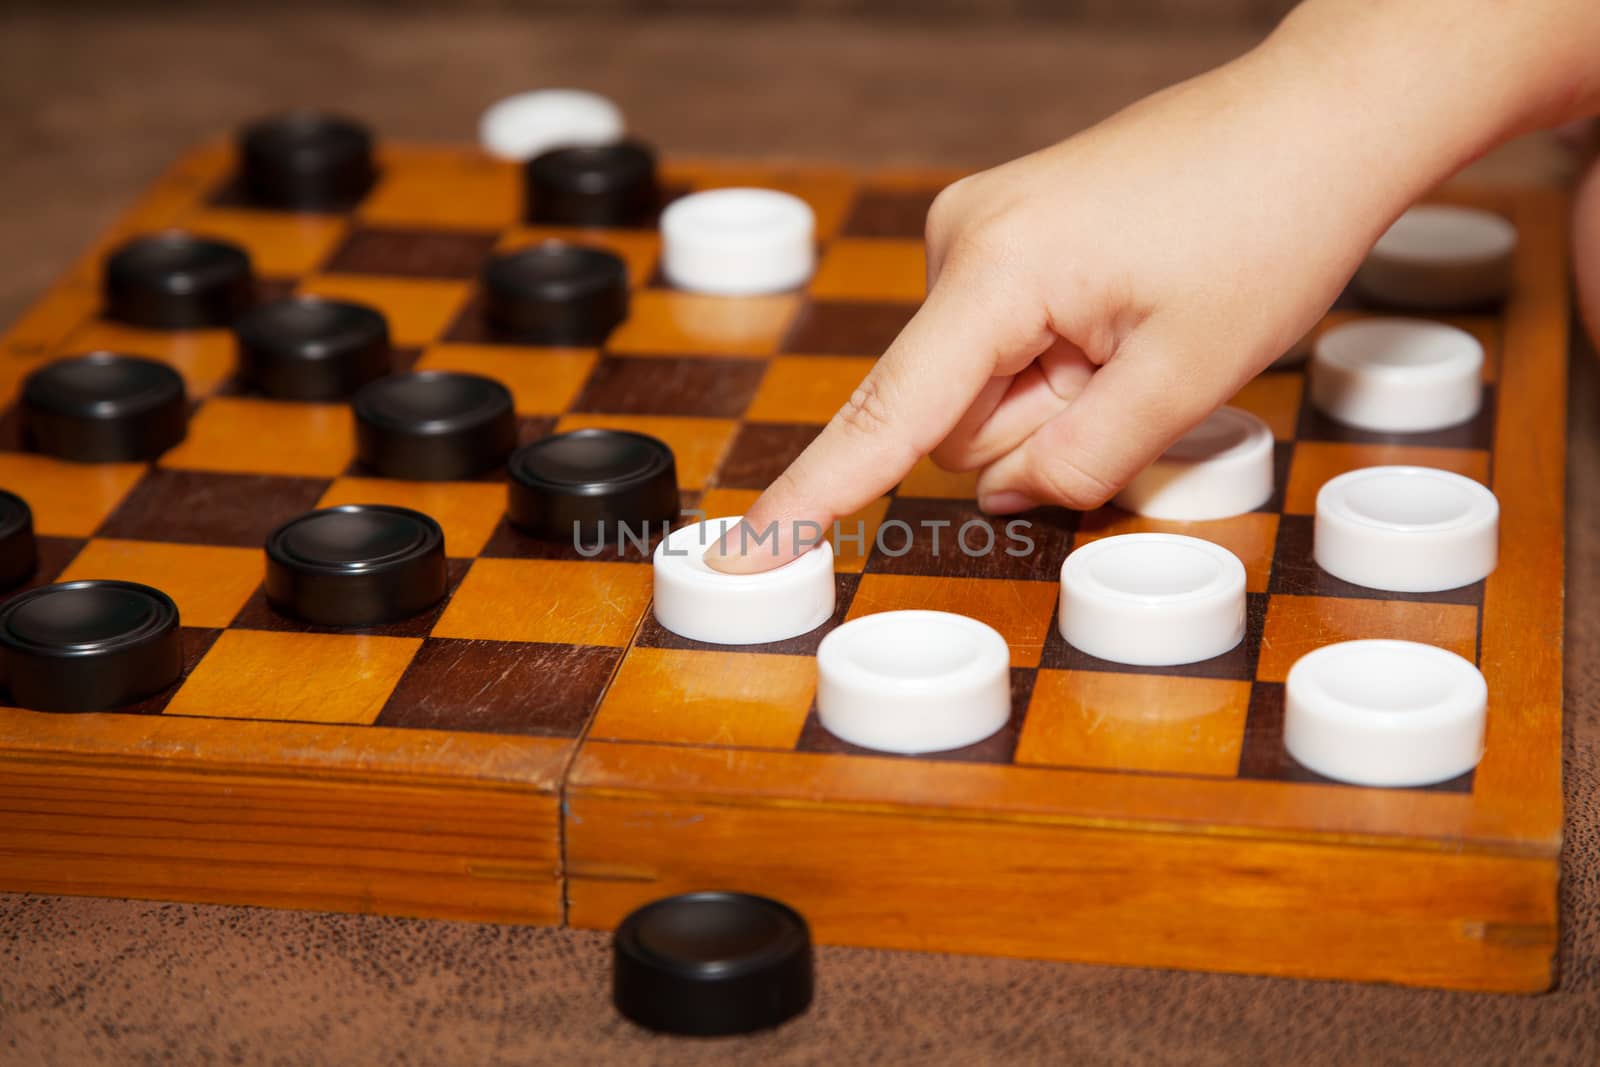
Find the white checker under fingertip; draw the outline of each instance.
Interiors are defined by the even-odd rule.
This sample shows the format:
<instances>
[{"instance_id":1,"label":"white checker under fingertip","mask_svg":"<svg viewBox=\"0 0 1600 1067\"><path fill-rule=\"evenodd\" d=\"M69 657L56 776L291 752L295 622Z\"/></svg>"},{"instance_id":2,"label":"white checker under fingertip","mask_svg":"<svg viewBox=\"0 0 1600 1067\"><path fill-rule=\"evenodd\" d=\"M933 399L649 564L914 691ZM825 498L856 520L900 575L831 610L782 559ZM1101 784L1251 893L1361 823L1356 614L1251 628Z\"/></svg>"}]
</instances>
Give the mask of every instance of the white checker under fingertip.
<instances>
[{"instance_id":1,"label":"white checker under fingertip","mask_svg":"<svg viewBox=\"0 0 1600 1067\"><path fill-rule=\"evenodd\" d=\"M1418 319L1372 318L1351 322L1325 332L1315 343L1310 374L1310 398L1315 408L1336 421L1363 430L1392 433L1422 433L1458 425L1474 418L1482 405L1484 348L1471 333L1442 323Z\"/></svg>"},{"instance_id":2,"label":"white checker under fingertip","mask_svg":"<svg viewBox=\"0 0 1600 1067\"><path fill-rule=\"evenodd\" d=\"M728 574L712 569L704 560L705 553L731 529L737 538L740 516L708 519L673 531L658 546L653 557L655 618L665 629L688 639L720 645L755 645L790 639L819 627L833 615L836 595L832 546L825 540L790 563L758 574Z\"/></svg>"},{"instance_id":3,"label":"white checker under fingertip","mask_svg":"<svg viewBox=\"0 0 1600 1067\"><path fill-rule=\"evenodd\" d=\"M1497 302L1505 298L1512 284L1514 256L1518 241L1517 229L1509 220L1486 210L1452 205L1419 205L1408 210L1379 238L1354 277L1356 287L1370 297L1390 305L1436 311L1462 310Z\"/></svg>"},{"instance_id":4,"label":"white checker under fingertip","mask_svg":"<svg viewBox=\"0 0 1600 1067\"><path fill-rule=\"evenodd\" d=\"M695 193L675 200L662 212L660 226L662 238L662 272L670 284L681 289L714 295L739 296L784 292L803 286L815 270L815 213L803 199L776 190L756 188L724 188Z\"/></svg>"},{"instance_id":5,"label":"white checker under fingertip","mask_svg":"<svg viewBox=\"0 0 1600 1067\"><path fill-rule=\"evenodd\" d=\"M1010 651L1003 637L990 626L965 616L938 611L906 610L865 615L844 624L825 636L818 649L817 713L821 725L840 739L864 748L897 753L944 751L975 744L998 732L1009 720L1011 710Z\"/></svg>"},{"instance_id":6,"label":"white checker under fingertip","mask_svg":"<svg viewBox=\"0 0 1600 1067\"><path fill-rule=\"evenodd\" d=\"M1058 629L1069 645L1099 659L1132 665L1161 666L1198 662L1229 652L1244 638L1246 623L1246 570L1237 555L1210 541L1176 534L1142 533L1108 537L1090 542L1068 556L1062 569Z\"/></svg>"},{"instance_id":7,"label":"white checker under fingertip","mask_svg":"<svg viewBox=\"0 0 1600 1067\"><path fill-rule=\"evenodd\" d=\"M1327 778L1358 785L1389 787L1421 786L1451 780L1475 768L1483 754L1488 694L1485 680L1475 665L1453 652L1430 645L1398 640L1357 640L1325 646L1298 659L1287 676L1284 733L1285 750L1300 764Z\"/></svg>"},{"instance_id":8,"label":"white checker under fingertip","mask_svg":"<svg viewBox=\"0 0 1600 1067\"><path fill-rule=\"evenodd\" d=\"M617 106L605 97L588 91L572 89L542 89L518 94L499 101L488 108L480 119L479 134L481 146L492 155L508 161L524 161L558 148L606 145L621 140L625 132L624 118Z\"/></svg>"},{"instance_id":9,"label":"white checker under fingertip","mask_svg":"<svg viewBox=\"0 0 1600 1067\"><path fill-rule=\"evenodd\" d=\"M1452 472L1416 466L1382 466L1354 470L1336 477L1324 484L1317 495L1314 534L1314 557L1317 565L1338 579L1365 587L1402 592L1434 592L1462 587L1484 579L1495 569L1498 555L1499 504L1494 494L1479 482Z\"/></svg>"},{"instance_id":10,"label":"white checker under fingertip","mask_svg":"<svg viewBox=\"0 0 1600 1067\"><path fill-rule=\"evenodd\" d=\"M1257 416L1238 408L1221 407L1184 435L1135 478L1113 500L1116 505L1140 515L1167 520L1198 521L1225 518L1252 511L1269 501L1274 489L1274 438L1270 427Z\"/></svg>"}]
</instances>

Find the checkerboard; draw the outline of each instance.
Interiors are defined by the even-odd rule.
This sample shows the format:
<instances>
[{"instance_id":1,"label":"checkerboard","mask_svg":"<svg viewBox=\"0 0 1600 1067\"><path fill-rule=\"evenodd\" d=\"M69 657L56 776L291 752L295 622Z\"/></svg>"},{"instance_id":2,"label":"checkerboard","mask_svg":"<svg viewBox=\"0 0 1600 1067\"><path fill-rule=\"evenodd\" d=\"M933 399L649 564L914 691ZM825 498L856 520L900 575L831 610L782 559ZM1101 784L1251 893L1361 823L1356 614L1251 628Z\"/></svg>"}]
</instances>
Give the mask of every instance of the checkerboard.
<instances>
[{"instance_id":1,"label":"checkerboard","mask_svg":"<svg viewBox=\"0 0 1600 1067\"><path fill-rule=\"evenodd\" d=\"M53 356L103 347L164 359L184 374L194 405L187 439L154 464L75 465L22 451L14 413L0 420L0 483L32 503L42 555L39 581L126 578L162 587L180 606L188 670L178 686L134 708L70 717L0 707L0 885L11 888L605 926L656 895L709 886L770 893L801 909L824 941L1498 989L1544 989L1552 980L1559 845L1564 396L1568 322L1560 195L1526 188L1440 193L1506 213L1521 230L1514 298L1501 310L1451 318L1486 344L1483 415L1447 432L1404 437L1355 432L1316 415L1297 368L1263 373L1233 401L1265 419L1278 439L1277 492L1266 507L1229 520L1190 524L1048 509L1030 516L1033 555L969 557L949 540L975 511L972 479L922 464L890 495L844 521L866 536L837 557L837 617L820 631L767 647L719 648L677 638L653 622L649 560L613 550L594 560L507 526L503 471L466 483L412 483L375 478L355 467L347 406L269 401L239 390L227 331L150 332L99 317L98 268L107 249L133 234L175 225L247 246L267 293L315 293L373 304L390 318L398 367L456 369L494 376L512 389L523 440L577 427L620 427L657 436L674 449L685 507L739 514L814 436L914 311L923 293L922 217L948 173L682 162L663 169L671 191L753 183L795 192L817 209L819 270L803 292L729 300L674 291L659 277L653 230L566 231L520 225L517 169L461 148L382 146L380 183L353 212L297 215L251 208L239 194L225 144L183 158L0 342L0 390ZM1281 743L1284 676L1296 657L1330 641L1381 635L1433 642L1479 663L1492 692L1487 755L1475 773L1427 790L1362 789L1324 781L1287 758ZM813 705L816 644L840 620L900 607L955 610L992 624L1011 646L1014 710L1006 729L966 750L903 758L851 748L819 727ZM1145 529L1195 533L1236 551L1249 571L1249 635L1236 651L1199 665L1144 669L1098 661L1064 645L1054 621L1060 560L1088 539ZM1374 463L1423 463L1487 482L1502 500L1502 565L1485 583L1432 596L1382 593L1337 582L1311 563L1313 497L1329 476ZM360 632L305 626L274 614L261 594L264 537L281 521L319 505L400 504L432 514L445 529L451 595L426 616ZM631 315L599 350L507 345L484 326L474 280L486 255L552 237L581 240L619 253L633 283ZM925 535L899 556L872 547L888 520L949 523L939 552ZM1322 326L1375 312L1346 297Z\"/></svg>"}]
</instances>

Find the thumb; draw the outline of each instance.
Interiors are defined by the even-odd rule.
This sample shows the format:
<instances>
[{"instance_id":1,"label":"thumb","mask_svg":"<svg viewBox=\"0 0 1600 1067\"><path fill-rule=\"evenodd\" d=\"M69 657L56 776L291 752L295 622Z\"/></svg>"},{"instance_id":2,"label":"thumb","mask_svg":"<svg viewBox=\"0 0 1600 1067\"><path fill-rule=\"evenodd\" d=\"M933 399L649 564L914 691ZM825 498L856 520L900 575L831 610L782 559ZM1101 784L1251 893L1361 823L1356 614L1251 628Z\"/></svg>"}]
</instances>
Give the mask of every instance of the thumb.
<instances>
[{"instance_id":1,"label":"thumb","mask_svg":"<svg viewBox=\"0 0 1600 1067\"><path fill-rule=\"evenodd\" d=\"M1019 501L1053 503L1080 510L1094 509L1107 501L1176 440L1234 393L1243 383L1206 375L1201 361L1174 358L1184 348L1147 329L1129 336L1111 358L1090 376L1087 385L1065 410L1044 424L1018 447L989 466L979 478L979 506L994 513L1016 509L1007 505Z\"/></svg>"}]
</instances>

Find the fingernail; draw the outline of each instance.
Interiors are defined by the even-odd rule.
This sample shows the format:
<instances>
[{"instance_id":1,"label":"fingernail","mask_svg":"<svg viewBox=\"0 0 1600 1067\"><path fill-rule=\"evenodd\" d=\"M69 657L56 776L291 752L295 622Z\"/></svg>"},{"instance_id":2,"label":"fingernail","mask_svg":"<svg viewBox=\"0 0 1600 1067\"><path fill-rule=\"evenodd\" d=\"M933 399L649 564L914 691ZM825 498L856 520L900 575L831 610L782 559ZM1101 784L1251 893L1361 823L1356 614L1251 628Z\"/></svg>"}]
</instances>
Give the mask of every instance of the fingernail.
<instances>
[{"instance_id":1,"label":"fingernail","mask_svg":"<svg viewBox=\"0 0 1600 1067\"><path fill-rule=\"evenodd\" d=\"M706 564L713 569L727 573L745 573L755 569L746 547L749 543L745 523L727 528L723 536L706 549L702 557Z\"/></svg>"},{"instance_id":2,"label":"fingernail","mask_svg":"<svg viewBox=\"0 0 1600 1067\"><path fill-rule=\"evenodd\" d=\"M992 514L1006 514L1028 510L1036 506L1036 501L1022 493L1010 490L994 492L980 497L979 506L982 511Z\"/></svg>"}]
</instances>

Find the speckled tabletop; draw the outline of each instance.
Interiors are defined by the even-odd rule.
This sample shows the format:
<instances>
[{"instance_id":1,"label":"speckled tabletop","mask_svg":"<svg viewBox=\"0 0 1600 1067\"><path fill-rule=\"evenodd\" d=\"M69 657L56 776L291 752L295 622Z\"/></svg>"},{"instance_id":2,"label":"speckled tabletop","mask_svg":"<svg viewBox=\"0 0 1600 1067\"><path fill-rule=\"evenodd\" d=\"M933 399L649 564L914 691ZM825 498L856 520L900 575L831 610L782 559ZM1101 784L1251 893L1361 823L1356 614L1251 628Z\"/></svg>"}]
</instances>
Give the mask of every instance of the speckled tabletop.
<instances>
[{"instance_id":1,"label":"speckled tabletop","mask_svg":"<svg viewBox=\"0 0 1600 1067\"><path fill-rule=\"evenodd\" d=\"M1600 585L1600 460L1600 376L1589 356L1574 363L1569 498L1567 834L1559 990L1540 997L1495 997L1348 985L828 948L818 952L819 998L810 1014L766 1036L710 1042L649 1037L609 1010L606 937L595 933L170 904L0 895L0 1063L275 1062L481 1064L548 1062L980 1063L1319 1062L1600 1063L1600 777L1600 619L1585 609ZM699 18L539 20L494 14L258 14L236 4L213 14L0 14L0 322L10 321L182 148L254 114L293 104L331 105L365 117L388 136L467 139L483 103L528 85L579 84L610 93L666 152L985 165L1056 139L1148 91L1225 59L1251 43L1241 33L1074 29L1071 25L862 23ZM1487 159L1482 174L1557 179L1571 165L1543 138Z\"/></svg>"}]
</instances>

